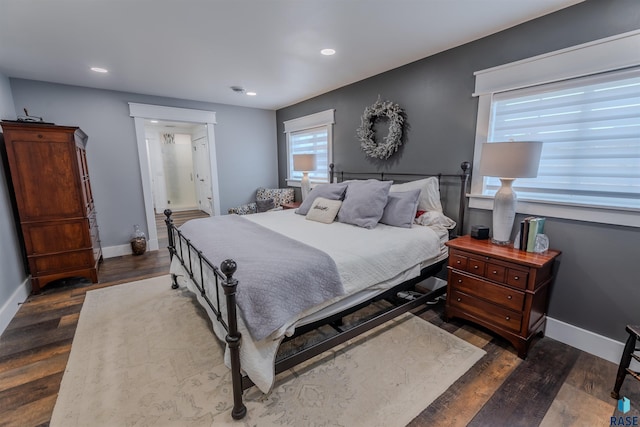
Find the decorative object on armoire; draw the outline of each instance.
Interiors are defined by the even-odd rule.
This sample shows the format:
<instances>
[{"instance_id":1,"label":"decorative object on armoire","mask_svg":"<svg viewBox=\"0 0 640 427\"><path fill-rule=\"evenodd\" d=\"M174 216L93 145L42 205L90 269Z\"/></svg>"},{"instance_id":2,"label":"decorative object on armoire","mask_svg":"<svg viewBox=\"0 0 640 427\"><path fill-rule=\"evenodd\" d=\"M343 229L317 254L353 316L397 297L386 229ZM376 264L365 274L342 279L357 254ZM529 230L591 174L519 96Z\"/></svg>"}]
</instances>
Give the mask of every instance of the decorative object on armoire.
<instances>
[{"instance_id":1,"label":"decorative object on armoire","mask_svg":"<svg viewBox=\"0 0 640 427\"><path fill-rule=\"evenodd\" d=\"M399 105L390 101L381 101L379 97L374 104L365 108L363 115L361 118L361 124L356 133L360 142L362 150L370 157L386 160L397 151L402 143L402 139L405 119L405 113ZM389 132L387 136L383 138L384 142L376 143L375 138L374 124L378 119L387 117L389 125Z\"/></svg>"},{"instance_id":2,"label":"decorative object on armoire","mask_svg":"<svg viewBox=\"0 0 640 427\"><path fill-rule=\"evenodd\" d=\"M136 224L130 240L133 255L141 255L145 253L147 245L146 235L140 228L139 224Z\"/></svg>"},{"instance_id":3,"label":"decorative object on armoire","mask_svg":"<svg viewBox=\"0 0 640 427\"><path fill-rule=\"evenodd\" d=\"M308 173L316 170L316 154L294 154L293 157L294 171L298 171L303 173L301 181L301 192L302 200L304 201L310 190L310 182L308 177Z\"/></svg>"},{"instance_id":4,"label":"decorative object on armoire","mask_svg":"<svg viewBox=\"0 0 640 427\"><path fill-rule=\"evenodd\" d=\"M517 178L533 178L537 176L543 142L535 141L520 142L510 141L508 142L493 142L483 143L479 169L482 176L498 177L501 182L501 186L494 196L493 217L493 235L492 242L501 245L509 245L516 211L517 197L512 188L513 181Z\"/></svg>"},{"instance_id":5,"label":"decorative object on armoire","mask_svg":"<svg viewBox=\"0 0 640 427\"><path fill-rule=\"evenodd\" d=\"M7 179L20 226L21 242L31 277L33 293L37 293L50 282L62 278L82 276L97 282L97 268L102 256L85 150L88 136L78 127L48 125L36 122L19 122L2 121L1 124L8 164Z\"/></svg>"}]
</instances>

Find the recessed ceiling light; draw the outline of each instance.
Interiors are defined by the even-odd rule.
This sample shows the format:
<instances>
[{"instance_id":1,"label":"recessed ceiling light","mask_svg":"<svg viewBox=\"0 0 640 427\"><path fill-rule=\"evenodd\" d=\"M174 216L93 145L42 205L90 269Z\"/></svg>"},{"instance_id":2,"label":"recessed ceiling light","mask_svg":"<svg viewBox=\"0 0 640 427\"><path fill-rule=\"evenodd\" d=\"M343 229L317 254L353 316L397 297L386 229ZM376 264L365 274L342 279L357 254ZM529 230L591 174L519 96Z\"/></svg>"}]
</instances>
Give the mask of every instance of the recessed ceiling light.
<instances>
[{"instance_id":1,"label":"recessed ceiling light","mask_svg":"<svg viewBox=\"0 0 640 427\"><path fill-rule=\"evenodd\" d=\"M155 124L158 123L158 120L150 120L150 122Z\"/></svg>"},{"instance_id":2,"label":"recessed ceiling light","mask_svg":"<svg viewBox=\"0 0 640 427\"><path fill-rule=\"evenodd\" d=\"M328 56L333 55L337 52L333 49L328 48L324 49L323 49L319 52L323 55Z\"/></svg>"},{"instance_id":3,"label":"recessed ceiling light","mask_svg":"<svg viewBox=\"0 0 640 427\"><path fill-rule=\"evenodd\" d=\"M252 96L256 96L257 94L256 92L250 91L245 93L247 94L245 95Z\"/></svg>"},{"instance_id":4,"label":"recessed ceiling light","mask_svg":"<svg viewBox=\"0 0 640 427\"><path fill-rule=\"evenodd\" d=\"M95 72L102 73L108 73L108 70L104 68L98 67L91 67L91 70Z\"/></svg>"}]
</instances>

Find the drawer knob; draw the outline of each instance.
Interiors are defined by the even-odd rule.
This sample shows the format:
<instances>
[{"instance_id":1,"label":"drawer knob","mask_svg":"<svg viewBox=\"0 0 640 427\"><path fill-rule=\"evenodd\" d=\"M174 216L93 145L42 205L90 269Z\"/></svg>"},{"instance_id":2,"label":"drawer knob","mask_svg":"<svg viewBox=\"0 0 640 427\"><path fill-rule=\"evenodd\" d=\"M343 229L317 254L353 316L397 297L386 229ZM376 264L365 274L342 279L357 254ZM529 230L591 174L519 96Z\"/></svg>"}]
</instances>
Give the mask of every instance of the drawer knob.
<instances>
[{"instance_id":1,"label":"drawer knob","mask_svg":"<svg viewBox=\"0 0 640 427\"><path fill-rule=\"evenodd\" d=\"M492 272L493 274L497 274L497 270L493 270Z\"/></svg>"},{"instance_id":2,"label":"drawer knob","mask_svg":"<svg viewBox=\"0 0 640 427\"><path fill-rule=\"evenodd\" d=\"M463 282L462 279L458 279L458 283L462 283Z\"/></svg>"},{"instance_id":3,"label":"drawer knob","mask_svg":"<svg viewBox=\"0 0 640 427\"><path fill-rule=\"evenodd\" d=\"M457 300L459 303L461 300L461 298L458 297Z\"/></svg>"},{"instance_id":4,"label":"drawer knob","mask_svg":"<svg viewBox=\"0 0 640 427\"><path fill-rule=\"evenodd\" d=\"M511 300L513 298L511 297L513 296L509 295L508 294L507 299Z\"/></svg>"},{"instance_id":5,"label":"drawer knob","mask_svg":"<svg viewBox=\"0 0 640 427\"><path fill-rule=\"evenodd\" d=\"M506 319L508 322L510 320L510 316L506 316L505 320Z\"/></svg>"},{"instance_id":6,"label":"drawer knob","mask_svg":"<svg viewBox=\"0 0 640 427\"><path fill-rule=\"evenodd\" d=\"M461 261L459 260L456 261L457 264L461 264Z\"/></svg>"},{"instance_id":7,"label":"drawer knob","mask_svg":"<svg viewBox=\"0 0 640 427\"><path fill-rule=\"evenodd\" d=\"M480 266L476 265L475 264L474 269L478 269L479 267Z\"/></svg>"},{"instance_id":8,"label":"drawer knob","mask_svg":"<svg viewBox=\"0 0 640 427\"><path fill-rule=\"evenodd\" d=\"M519 276L514 276L514 280L519 280Z\"/></svg>"}]
</instances>

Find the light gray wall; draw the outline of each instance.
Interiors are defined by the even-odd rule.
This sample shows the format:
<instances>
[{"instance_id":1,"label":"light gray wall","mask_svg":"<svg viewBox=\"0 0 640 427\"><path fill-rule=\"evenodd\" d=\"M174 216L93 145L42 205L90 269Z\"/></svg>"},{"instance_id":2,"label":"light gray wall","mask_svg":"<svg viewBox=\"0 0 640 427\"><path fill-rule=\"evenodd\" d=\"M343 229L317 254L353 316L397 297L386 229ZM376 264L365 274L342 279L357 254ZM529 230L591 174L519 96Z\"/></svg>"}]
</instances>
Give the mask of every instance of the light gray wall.
<instances>
[{"instance_id":1,"label":"light gray wall","mask_svg":"<svg viewBox=\"0 0 640 427\"><path fill-rule=\"evenodd\" d=\"M127 244L134 224L146 224L145 217L134 121L129 115L129 102L216 111L215 135L218 161L221 212L226 212L228 208L253 200L257 186L277 186L277 169L275 111L167 98L18 79L10 79L16 111L21 111L23 107L28 108L29 113L60 125L80 126L88 135L87 156L97 213L99 230L103 247Z\"/></svg>"},{"instance_id":2,"label":"light gray wall","mask_svg":"<svg viewBox=\"0 0 640 427\"><path fill-rule=\"evenodd\" d=\"M7 185L4 162L0 162L0 244L1 248L0 261L0 311L2 311L5 304L22 283L26 280L26 274L23 267L20 244L18 238L9 192ZM0 73L0 119L16 120L16 116L9 79ZM11 311L16 308L10 308L6 311ZM2 329L0 326L0 334Z\"/></svg>"},{"instance_id":3,"label":"light gray wall","mask_svg":"<svg viewBox=\"0 0 640 427\"><path fill-rule=\"evenodd\" d=\"M459 164L465 160L472 161L478 100L470 95L474 92L474 72L480 70L640 28L640 8L637 0L588 0L582 3L445 52L424 59L277 111L279 172L281 186L286 178L286 141L283 135L283 121L332 108L336 109L334 132L334 161L338 169L352 171L391 170L405 172L442 173L459 173ZM637 254L640 229L548 218L545 228L553 247L563 251L555 285L552 292L549 313L551 317L620 341L625 339L625 324L638 321L640 263ZM408 126L406 142L399 153L387 162L376 162L366 158L360 149L356 134L364 108L376 101L378 95L399 104L406 110ZM467 217L467 233L471 224L491 224L490 211L472 210ZM386 135L386 128L379 131Z\"/></svg>"}]
</instances>

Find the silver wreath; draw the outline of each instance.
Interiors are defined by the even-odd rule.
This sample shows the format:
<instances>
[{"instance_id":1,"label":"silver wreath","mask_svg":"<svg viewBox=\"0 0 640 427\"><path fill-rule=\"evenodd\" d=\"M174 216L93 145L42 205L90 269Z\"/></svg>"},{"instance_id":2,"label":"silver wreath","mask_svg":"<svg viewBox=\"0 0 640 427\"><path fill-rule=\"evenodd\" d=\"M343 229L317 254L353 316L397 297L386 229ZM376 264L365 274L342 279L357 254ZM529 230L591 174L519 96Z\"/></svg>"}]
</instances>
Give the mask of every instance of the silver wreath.
<instances>
[{"instance_id":1,"label":"silver wreath","mask_svg":"<svg viewBox=\"0 0 640 427\"><path fill-rule=\"evenodd\" d=\"M404 122L404 112L399 105L389 101L382 101L379 99L373 105L366 107L361 118L361 125L357 130L357 134L362 149L367 156L386 160L397 151L402 143L403 128ZM374 125L376 120L381 117L386 117L389 122L389 132L387 136L383 138L383 142L377 144L375 138Z\"/></svg>"}]
</instances>

